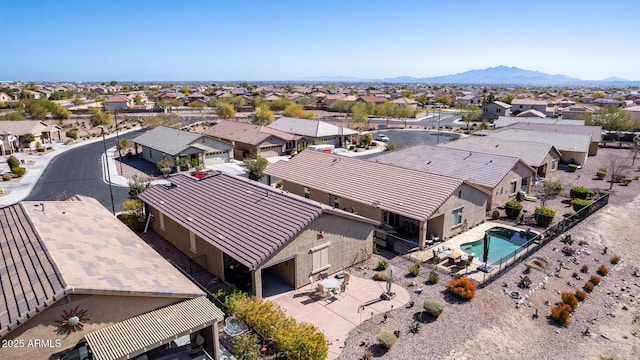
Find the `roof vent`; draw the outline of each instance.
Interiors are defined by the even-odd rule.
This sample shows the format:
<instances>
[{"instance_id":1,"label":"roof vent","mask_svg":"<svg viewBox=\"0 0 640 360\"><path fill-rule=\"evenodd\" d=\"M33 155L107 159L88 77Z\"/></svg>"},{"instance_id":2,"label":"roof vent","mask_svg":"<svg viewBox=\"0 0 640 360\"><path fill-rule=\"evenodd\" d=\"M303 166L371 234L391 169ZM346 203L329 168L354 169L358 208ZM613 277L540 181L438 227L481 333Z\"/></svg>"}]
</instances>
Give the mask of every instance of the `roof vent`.
<instances>
[{"instance_id":1,"label":"roof vent","mask_svg":"<svg viewBox=\"0 0 640 360\"><path fill-rule=\"evenodd\" d=\"M178 185L171 182L170 182L166 184L162 184L166 189L170 189L178 187Z\"/></svg>"}]
</instances>

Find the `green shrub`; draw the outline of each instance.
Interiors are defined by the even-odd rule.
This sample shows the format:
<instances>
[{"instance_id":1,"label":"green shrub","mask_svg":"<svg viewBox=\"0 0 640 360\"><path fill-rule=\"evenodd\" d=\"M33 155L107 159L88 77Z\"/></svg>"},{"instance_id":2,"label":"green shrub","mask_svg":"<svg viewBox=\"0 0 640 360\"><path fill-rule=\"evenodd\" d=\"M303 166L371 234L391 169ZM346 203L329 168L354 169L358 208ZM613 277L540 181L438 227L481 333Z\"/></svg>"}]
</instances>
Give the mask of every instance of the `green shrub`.
<instances>
[{"instance_id":1,"label":"green shrub","mask_svg":"<svg viewBox=\"0 0 640 360\"><path fill-rule=\"evenodd\" d=\"M421 327L421 323L417 321L414 321L409 327L409 331L414 334L420 333L419 332Z\"/></svg>"},{"instance_id":2,"label":"green shrub","mask_svg":"<svg viewBox=\"0 0 640 360\"><path fill-rule=\"evenodd\" d=\"M67 138L70 138L74 140L77 140L78 135L76 130L68 130L65 134Z\"/></svg>"},{"instance_id":3,"label":"green shrub","mask_svg":"<svg viewBox=\"0 0 640 360\"><path fill-rule=\"evenodd\" d=\"M600 265L597 270L597 273L602 276L607 276L609 269L604 265Z\"/></svg>"},{"instance_id":4,"label":"green shrub","mask_svg":"<svg viewBox=\"0 0 640 360\"><path fill-rule=\"evenodd\" d=\"M565 234L560 241L561 242L568 245L572 245L574 243L574 239L573 241L571 234Z\"/></svg>"},{"instance_id":5,"label":"green shrub","mask_svg":"<svg viewBox=\"0 0 640 360\"><path fill-rule=\"evenodd\" d=\"M572 187L570 190L570 198L573 199L579 199L586 200L590 194L590 190L584 187L580 186L576 187Z\"/></svg>"},{"instance_id":6,"label":"green shrub","mask_svg":"<svg viewBox=\"0 0 640 360\"><path fill-rule=\"evenodd\" d=\"M568 305L571 307L571 311L575 311L577 309L578 305L578 300L574 294L569 292L564 292L561 294L561 298L563 303Z\"/></svg>"},{"instance_id":7,"label":"green shrub","mask_svg":"<svg viewBox=\"0 0 640 360\"><path fill-rule=\"evenodd\" d=\"M233 339L233 354L237 359L242 360L256 360L260 358L260 351L261 345L260 340L256 334L243 333Z\"/></svg>"},{"instance_id":8,"label":"green shrub","mask_svg":"<svg viewBox=\"0 0 640 360\"><path fill-rule=\"evenodd\" d=\"M439 281L439 275L436 271L432 271L429 276L429 282L433 284L437 284Z\"/></svg>"},{"instance_id":9,"label":"green shrub","mask_svg":"<svg viewBox=\"0 0 640 360\"><path fill-rule=\"evenodd\" d=\"M572 206L573 210L577 212L578 211L592 204L592 201L583 199L575 199L573 200L572 201Z\"/></svg>"},{"instance_id":10,"label":"green shrub","mask_svg":"<svg viewBox=\"0 0 640 360\"><path fill-rule=\"evenodd\" d=\"M474 298L476 291L476 287L472 280L466 277L463 277L452 280L446 286L447 290L455 297L464 300L469 300Z\"/></svg>"},{"instance_id":11,"label":"green shrub","mask_svg":"<svg viewBox=\"0 0 640 360\"><path fill-rule=\"evenodd\" d=\"M387 281L388 279L388 275L380 272L375 272L373 276L373 280L378 281Z\"/></svg>"},{"instance_id":12,"label":"green shrub","mask_svg":"<svg viewBox=\"0 0 640 360\"><path fill-rule=\"evenodd\" d=\"M584 291L580 290L576 290L575 296L579 301L583 301L586 300L587 296L587 293Z\"/></svg>"},{"instance_id":13,"label":"green shrub","mask_svg":"<svg viewBox=\"0 0 640 360\"><path fill-rule=\"evenodd\" d=\"M616 255L612 257L611 256L610 263L616 265L614 264L618 264L621 258L619 258L621 257Z\"/></svg>"},{"instance_id":14,"label":"green shrub","mask_svg":"<svg viewBox=\"0 0 640 360\"><path fill-rule=\"evenodd\" d=\"M592 275L589 280L589 282L594 283L592 284L596 286L601 282L601 278L600 277L596 275Z\"/></svg>"},{"instance_id":15,"label":"green shrub","mask_svg":"<svg viewBox=\"0 0 640 360\"><path fill-rule=\"evenodd\" d=\"M2 180L5 181L11 181L13 177L11 174L3 174L2 176Z\"/></svg>"},{"instance_id":16,"label":"green shrub","mask_svg":"<svg viewBox=\"0 0 640 360\"><path fill-rule=\"evenodd\" d=\"M378 262L377 270L383 270L387 269L388 265L389 265L388 261L384 260L382 260Z\"/></svg>"},{"instance_id":17,"label":"green shrub","mask_svg":"<svg viewBox=\"0 0 640 360\"><path fill-rule=\"evenodd\" d=\"M589 282L586 282L583 288L587 293L591 293L594 290L595 286L592 282L588 281Z\"/></svg>"},{"instance_id":18,"label":"green shrub","mask_svg":"<svg viewBox=\"0 0 640 360\"><path fill-rule=\"evenodd\" d=\"M26 169L23 167L18 166L11 169L11 170L17 177L21 177L22 176L26 173Z\"/></svg>"},{"instance_id":19,"label":"green shrub","mask_svg":"<svg viewBox=\"0 0 640 360\"><path fill-rule=\"evenodd\" d=\"M523 206L520 202L513 200L508 202L507 202L505 206L506 214L509 219L517 219L521 212L523 208Z\"/></svg>"},{"instance_id":20,"label":"green shrub","mask_svg":"<svg viewBox=\"0 0 640 360\"><path fill-rule=\"evenodd\" d=\"M420 266L419 265L415 265L410 268L409 273L411 276L416 277L419 275L420 270Z\"/></svg>"},{"instance_id":21,"label":"green shrub","mask_svg":"<svg viewBox=\"0 0 640 360\"><path fill-rule=\"evenodd\" d=\"M551 311L551 315L552 319L562 325L569 325L569 322L571 310L571 306L567 304L562 303L558 303L556 306L552 307Z\"/></svg>"},{"instance_id":22,"label":"green shrub","mask_svg":"<svg viewBox=\"0 0 640 360\"><path fill-rule=\"evenodd\" d=\"M441 315L444 310L444 305L443 303L436 300L425 300L423 304L423 307L425 311L426 312L436 318L437 318Z\"/></svg>"},{"instance_id":23,"label":"green shrub","mask_svg":"<svg viewBox=\"0 0 640 360\"><path fill-rule=\"evenodd\" d=\"M540 226L547 227L552 224L555 216L555 211L552 210L548 208L542 207L535 209L535 215L536 223Z\"/></svg>"},{"instance_id":24,"label":"green shrub","mask_svg":"<svg viewBox=\"0 0 640 360\"><path fill-rule=\"evenodd\" d=\"M37 147L36 150L38 152L45 152L45 148L41 147Z\"/></svg>"},{"instance_id":25,"label":"green shrub","mask_svg":"<svg viewBox=\"0 0 640 360\"><path fill-rule=\"evenodd\" d=\"M387 331L382 331L379 335L378 333L377 339L380 344L387 349L391 349L396 342L397 341L397 337L392 333Z\"/></svg>"},{"instance_id":26,"label":"green shrub","mask_svg":"<svg viewBox=\"0 0 640 360\"><path fill-rule=\"evenodd\" d=\"M10 169L12 169L20 166L20 162L17 157L16 157L12 155L7 159L7 163Z\"/></svg>"}]
</instances>

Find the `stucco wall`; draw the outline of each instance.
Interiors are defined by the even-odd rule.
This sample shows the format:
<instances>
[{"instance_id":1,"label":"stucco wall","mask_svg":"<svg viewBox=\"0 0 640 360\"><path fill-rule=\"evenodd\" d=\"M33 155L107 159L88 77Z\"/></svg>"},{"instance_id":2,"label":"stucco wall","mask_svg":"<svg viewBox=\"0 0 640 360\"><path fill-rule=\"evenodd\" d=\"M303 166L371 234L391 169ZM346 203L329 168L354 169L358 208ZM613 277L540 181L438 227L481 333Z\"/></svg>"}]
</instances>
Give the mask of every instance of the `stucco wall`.
<instances>
[{"instance_id":1,"label":"stucco wall","mask_svg":"<svg viewBox=\"0 0 640 360\"><path fill-rule=\"evenodd\" d=\"M204 267L212 274L224 280L224 269L222 252L214 246L195 234L196 248L196 252L191 251L190 235L190 231L175 221L164 215L164 231L160 227L160 219L158 210L150 207L150 213L154 214L154 219L152 226L155 231L164 238L185 254Z\"/></svg>"},{"instance_id":2,"label":"stucco wall","mask_svg":"<svg viewBox=\"0 0 640 360\"><path fill-rule=\"evenodd\" d=\"M536 174L530 171L521 164L516 165L518 166L509 171L509 172L493 190L493 194L490 205L489 203L486 209L492 209L504 204L508 201L515 199L517 192L521 191L522 179L525 178L530 177L529 182L529 186L530 186ZM511 183L515 181L516 183L516 193L511 193Z\"/></svg>"},{"instance_id":3,"label":"stucco wall","mask_svg":"<svg viewBox=\"0 0 640 360\"><path fill-rule=\"evenodd\" d=\"M285 260L295 258L295 270L296 276L295 287L298 288L309 283L309 276L312 275L313 266L311 249L330 243L328 250L330 267L326 271L330 273L334 273L366 259L368 254L372 252L374 226L363 222L325 213L315 220L266 262L262 269L280 263ZM319 238L318 233L324 230L324 238Z\"/></svg>"},{"instance_id":4,"label":"stucco wall","mask_svg":"<svg viewBox=\"0 0 640 360\"><path fill-rule=\"evenodd\" d=\"M466 184L462 184L454 193L437 211L431 218L435 218L440 215L444 215L444 225L442 234L444 238L449 238L485 221L486 194L477 189ZM453 211L462 208L462 224L454 227L453 224ZM435 232L428 229L426 230L429 232Z\"/></svg>"},{"instance_id":5,"label":"stucco wall","mask_svg":"<svg viewBox=\"0 0 640 360\"><path fill-rule=\"evenodd\" d=\"M93 295L95 296L79 297L71 296L72 302L68 303L66 297L36 316L8 335L6 340L23 340L24 346L9 348L1 348L0 353L0 358L18 360L47 359L50 355L75 346L81 340L84 335L121 321L183 300L174 298L149 297L103 296ZM86 309L89 320L82 323L85 325L82 331L59 335L57 331L58 327L55 321L60 320L64 310L68 311L75 309L76 305L80 309ZM50 346L39 347L32 342L38 339L50 342ZM29 339L32 343L30 347Z\"/></svg>"},{"instance_id":6,"label":"stucco wall","mask_svg":"<svg viewBox=\"0 0 640 360\"><path fill-rule=\"evenodd\" d=\"M567 164L571 163L575 161L578 165L583 165L586 163L588 154L585 152L583 152L561 151L562 155L561 160L562 162Z\"/></svg>"}]
</instances>

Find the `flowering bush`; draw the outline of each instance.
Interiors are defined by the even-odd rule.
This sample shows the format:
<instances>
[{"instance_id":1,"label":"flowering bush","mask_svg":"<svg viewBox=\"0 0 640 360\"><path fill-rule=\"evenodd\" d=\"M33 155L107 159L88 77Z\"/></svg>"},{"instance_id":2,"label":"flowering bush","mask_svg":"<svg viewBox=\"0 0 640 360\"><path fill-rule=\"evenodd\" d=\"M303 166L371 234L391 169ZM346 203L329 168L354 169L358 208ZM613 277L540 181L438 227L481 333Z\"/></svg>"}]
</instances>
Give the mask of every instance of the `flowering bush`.
<instances>
[{"instance_id":1,"label":"flowering bush","mask_svg":"<svg viewBox=\"0 0 640 360\"><path fill-rule=\"evenodd\" d=\"M597 270L597 273L602 276L606 276L607 275L609 271L607 267L604 265L600 265Z\"/></svg>"},{"instance_id":2,"label":"flowering bush","mask_svg":"<svg viewBox=\"0 0 640 360\"><path fill-rule=\"evenodd\" d=\"M586 282L583 288L585 291L589 293L593 291L595 287L593 283L589 281L590 282Z\"/></svg>"},{"instance_id":3,"label":"flowering bush","mask_svg":"<svg viewBox=\"0 0 640 360\"><path fill-rule=\"evenodd\" d=\"M469 300L474 298L476 291L476 287L474 283L470 279L465 277L461 277L453 280L449 282L446 286L447 290L454 296L460 299L465 300Z\"/></svg>"},{"instance_id":4,"label":"flowering bush","mask_svg":"<svg viewBox=\"0 0 640 360\"><path fill-rule=\"evenodd\" d=\"M620 256L616 256L618 255L611 257L610 261L612 265L613 263L614 265L619 263L620 259L621 259Z\"/></svg>"},{"instance_id":5,"label":"flowering bush","mask_svg":"<svg viewBox=\"0 0 640 360\"><path fill-rule=\"evenodd\" d=\"M601 279L600 277L596 275L592 275L589 280L589 282L593 283L594 286L596 286L600 283Z\"/></svg>"}]
</instances>

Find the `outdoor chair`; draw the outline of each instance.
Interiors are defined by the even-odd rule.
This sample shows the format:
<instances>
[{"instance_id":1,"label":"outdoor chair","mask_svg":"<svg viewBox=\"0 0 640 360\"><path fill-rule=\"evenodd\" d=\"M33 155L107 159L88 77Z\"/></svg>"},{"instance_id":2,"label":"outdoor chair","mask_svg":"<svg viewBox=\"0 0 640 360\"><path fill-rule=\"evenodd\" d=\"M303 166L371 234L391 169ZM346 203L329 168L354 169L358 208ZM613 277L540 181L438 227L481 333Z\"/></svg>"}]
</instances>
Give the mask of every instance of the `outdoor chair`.
<instances>
[{"instance_id":1,"label":"outdoor chair","mask_svg":"<svg viewBox=\"0 0 640 360\"><path fill-rule=\"evenodd\" d=\"M350 278L350 274L346 273L345 274L343 278L343 282L345 283L348 283Z\"/></svg>"},{"instance_id":2,"label":"outdoor chair","mask_svg":"<svg viewBox=\"0 0 640 360\"><path fill-rule=\"evenodd\" d=\"M320 296L323 297L327 294L326 290L322 284L318 284L315 293Z\"/></svg>"}]
</instances>

